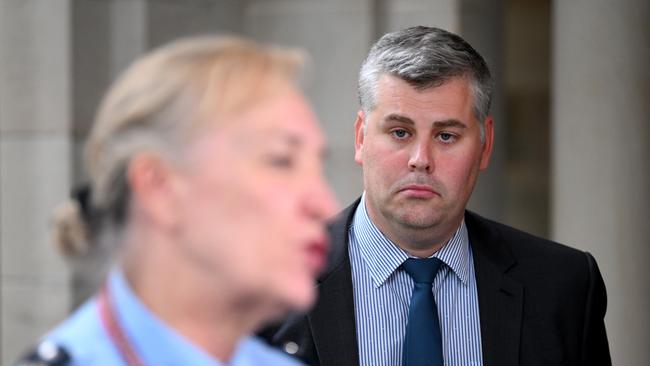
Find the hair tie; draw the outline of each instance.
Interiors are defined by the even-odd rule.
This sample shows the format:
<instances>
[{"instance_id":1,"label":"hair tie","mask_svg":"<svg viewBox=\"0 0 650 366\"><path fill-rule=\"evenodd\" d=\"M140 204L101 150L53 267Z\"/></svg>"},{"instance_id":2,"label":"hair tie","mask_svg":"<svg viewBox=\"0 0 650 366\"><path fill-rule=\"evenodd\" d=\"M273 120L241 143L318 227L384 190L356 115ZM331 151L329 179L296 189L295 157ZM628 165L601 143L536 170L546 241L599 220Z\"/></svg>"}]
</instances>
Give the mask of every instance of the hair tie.
<instances>
[{"instance_id":1,"label":"hair tie","mask_svg":"<svg viewBox=\"0 0 650 366\"><path fill-rule=\"evenodd\" d=\"M91 187L89 183L84 183L74 188L73 189L71 195L74 200L77 201L81 210L81 214L85 221L89 221L91 217Z\"/></svg>"}]
</instances>

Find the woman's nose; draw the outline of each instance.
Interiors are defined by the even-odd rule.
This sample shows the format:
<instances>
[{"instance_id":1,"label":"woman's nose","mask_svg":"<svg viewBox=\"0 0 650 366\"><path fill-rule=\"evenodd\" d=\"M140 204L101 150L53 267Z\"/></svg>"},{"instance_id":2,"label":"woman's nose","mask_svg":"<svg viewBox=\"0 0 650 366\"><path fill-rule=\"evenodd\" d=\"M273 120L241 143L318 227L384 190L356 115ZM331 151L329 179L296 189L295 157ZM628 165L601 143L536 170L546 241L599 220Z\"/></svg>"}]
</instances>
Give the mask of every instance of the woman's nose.
<instances>
[{"instance_id":1,"label":"woman's nose","mask_svg":"<svg viewBox=\"0 0 650 366\"><path fill-rule=\"evenodd\" d=\"M315 219L320 221L324 221L334 216L339 211L339 205L331 188L324 178L325 177L320 176L314 180L305 198L306 209L309 215Z\"/></svg>"}]
</instances>

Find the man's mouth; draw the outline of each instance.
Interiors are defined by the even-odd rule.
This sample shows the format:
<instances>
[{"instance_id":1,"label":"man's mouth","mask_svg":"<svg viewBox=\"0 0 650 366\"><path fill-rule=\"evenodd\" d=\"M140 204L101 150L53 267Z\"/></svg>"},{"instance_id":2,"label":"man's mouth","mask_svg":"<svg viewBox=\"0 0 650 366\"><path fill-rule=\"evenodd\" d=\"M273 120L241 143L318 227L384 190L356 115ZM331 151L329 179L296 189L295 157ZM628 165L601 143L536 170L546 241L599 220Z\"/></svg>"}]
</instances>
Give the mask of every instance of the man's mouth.
<instances>
[{"instance_id":1,"label":"man's mouth","mask_svg":"<svg viewBox=\"0 0 650 366\"><path fill-rule=\"evenodd\" d=\"M409 184L399 189L398 193L414 198L418 198L423 199L432 198L436 196L440 196L440 194L432 187L428 185L418 184Z\"/></svg>"}]
</instances>

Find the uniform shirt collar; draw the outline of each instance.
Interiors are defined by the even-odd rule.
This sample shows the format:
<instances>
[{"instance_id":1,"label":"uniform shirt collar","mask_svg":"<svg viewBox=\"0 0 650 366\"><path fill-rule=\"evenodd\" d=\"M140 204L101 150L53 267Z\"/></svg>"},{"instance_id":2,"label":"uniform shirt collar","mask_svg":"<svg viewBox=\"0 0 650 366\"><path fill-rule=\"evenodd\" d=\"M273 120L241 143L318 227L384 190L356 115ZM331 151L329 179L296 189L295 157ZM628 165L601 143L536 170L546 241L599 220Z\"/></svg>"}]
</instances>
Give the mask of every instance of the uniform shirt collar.
<instances>
[{"instance_id":1,"label":"uniform shirt collar","mask_svg":"<svg viewBox=\"0 0 650 366\"><path fill-rule=\"evenodd\" d=\"M175 331L150 311L138 298L132 290L121 270L117 269L111 272L108 284L112 302L119 323L132 345L134 350L145 364L160 365L175 365L186 364L190 365L215 366L222 364Z\"/></svg>"},{"instance_id":2,"label":"uniform shirt collar","mask_svg":"<svg viewBox=\"0 0 650 366\"><path fill-rule=\"evenodd\" d=\"M352 229L358 244L361 255L367 266L375 287L381 287L386 281L401 265L404 261L410 257L407 252L400 248L389 239L377 228L368 215L365 204L365 192L354 214ZM469 253L470 249L467 230L464 220L463 221L450 240L437 252L432 256L441 260L461 281L464 285L468 285L469 275Z\"/></svg>"}]
</instances>

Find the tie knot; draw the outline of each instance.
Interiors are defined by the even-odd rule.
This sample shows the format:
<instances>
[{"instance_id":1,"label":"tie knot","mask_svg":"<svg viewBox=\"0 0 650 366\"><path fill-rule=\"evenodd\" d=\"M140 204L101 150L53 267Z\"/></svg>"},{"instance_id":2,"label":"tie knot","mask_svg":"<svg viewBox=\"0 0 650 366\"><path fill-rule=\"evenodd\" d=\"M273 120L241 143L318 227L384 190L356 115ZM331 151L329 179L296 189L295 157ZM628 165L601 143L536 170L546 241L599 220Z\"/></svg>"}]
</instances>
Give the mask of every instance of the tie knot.
<instances>
[{"instance_id":1,"label":"tie knot","mask_svg":"<svg viewBox=\"0 0 650 366\"><path fill-rule=\"evenodd\" d=\"M410 258L405 261L402 266L406 271L413 279L417 283L421 283L432 284L433 281L439 269L442 262L438 258L432 257L433 258L420 259Z\"/></svg>"}]
</instances>

